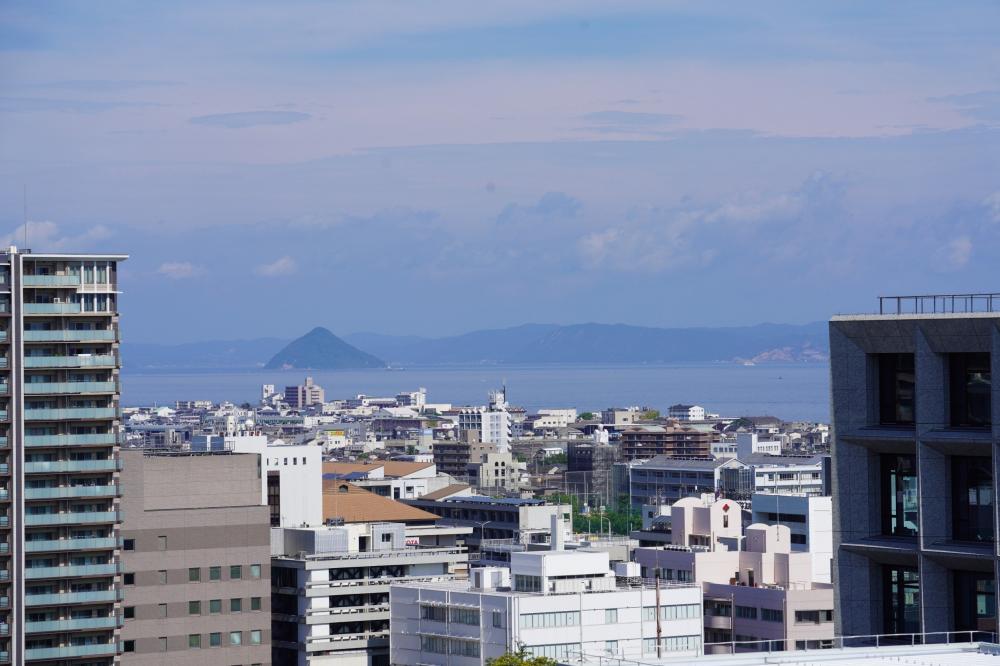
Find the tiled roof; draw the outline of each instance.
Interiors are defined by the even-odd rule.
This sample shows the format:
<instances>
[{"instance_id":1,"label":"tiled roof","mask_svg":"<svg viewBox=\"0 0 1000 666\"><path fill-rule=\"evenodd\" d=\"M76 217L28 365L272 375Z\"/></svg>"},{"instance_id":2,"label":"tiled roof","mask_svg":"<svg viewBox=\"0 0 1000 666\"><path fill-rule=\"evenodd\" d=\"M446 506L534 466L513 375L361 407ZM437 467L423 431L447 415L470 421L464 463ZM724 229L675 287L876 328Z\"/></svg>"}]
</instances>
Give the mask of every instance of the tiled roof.
<instances>
[{"instance_id":1,"label":"tiled roof","mask_svg":"<svg viewBox=\"0 0 1000 666\"><path fill-rule=\"evenodd\" d=\"M346 523L381 522L416 522L435 521L440 518L434 514L422 510L370 492L346 482L328 485L324 488L323 499L323 512L324 520L341 519Z\"/></svg>"},{"instance_id":2,"label":"tiled roof","mask_svg":"<svg viewBox=\"0 0 1000 666\"><path fill-rule=\"evenodd\" d=\"M450 484L436 491L421 496L421 499L437 500L446 498L470 488L470 484Z\"/></svg>"}]
</instances>

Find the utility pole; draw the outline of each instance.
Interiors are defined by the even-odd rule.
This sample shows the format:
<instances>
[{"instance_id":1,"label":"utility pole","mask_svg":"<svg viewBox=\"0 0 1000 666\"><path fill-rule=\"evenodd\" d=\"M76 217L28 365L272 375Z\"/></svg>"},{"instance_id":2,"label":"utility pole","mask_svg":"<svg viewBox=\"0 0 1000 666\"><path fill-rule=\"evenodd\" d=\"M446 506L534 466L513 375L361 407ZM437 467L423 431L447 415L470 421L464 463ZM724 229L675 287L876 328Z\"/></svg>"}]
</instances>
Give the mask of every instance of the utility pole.
<instances>
[{"instance_id":1,"label":"utility pole","mask_svg":"<svg viewBox=\"0 0 1000 666\"><path fill-rule=\"evenodd\" d=\"M655 580L655 606L656 628L656 640L657 660L662 659L662 631L660 607L660 593L659 576L657 570Z\"/></svg>"}]
</instances>

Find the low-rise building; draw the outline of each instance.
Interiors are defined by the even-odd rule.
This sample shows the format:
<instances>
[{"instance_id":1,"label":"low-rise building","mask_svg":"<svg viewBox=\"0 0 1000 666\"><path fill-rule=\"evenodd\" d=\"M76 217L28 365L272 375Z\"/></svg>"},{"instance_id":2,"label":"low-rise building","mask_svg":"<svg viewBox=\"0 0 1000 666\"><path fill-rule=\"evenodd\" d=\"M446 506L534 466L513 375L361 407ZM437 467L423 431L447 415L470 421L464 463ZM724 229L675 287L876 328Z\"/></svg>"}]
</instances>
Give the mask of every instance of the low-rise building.
<instances>
[{"instance_id":1,"label":"low-rise building","mask_svg":"<svg viewBox=\"0 0 1000 666\"><path fill-rule=\"evenodd\" d=\"M706 417L706 412L704 408L698 405L676 404L668 407L668 418L675 419L681 421L703 421Z\"/></svg>"},{"instance_id":2,"label":"low-rise building","mask_svg":"<svg viewBox=\"0 0 1000 666\"><path fill-rule=\"evenodd\" d=\"M710 426L682 425L672 426L635 424L622 429L620 444L623 459L628 460L652 458L658 456L664 456L676 458L692 458L711 459L711 445L717 434Z\"/></svg>"},{"instance_id":3,"label":"low-rise building","mask_svg":"<svg viewBox=\"0 0 1000 666\"><path fill-rule=\"evenodd\" d=\"M258 455L225 453L159 453L124 450L122 454L122 569L123 589L122 664L133 666L171 664L269 664L271 660L269 513L260 496L260 468ZM73 594L100 594L80 587Z\"/></svg>"},{"instance_id":4,"label":"low-rise building","mask_svg":"<svg viewBox=\"0 0 1000 666\"><path fill-rule=\"evenodd\" d=\"M391 595L391 665L422 664L448 666L473 666L522 647L531 654L571 662L619 657L629 659L669 654L692 657L700 653L702 645L702 594L699 586L685 583L663 584L661 590L630 577L617 578L610 568L608 552L562 549L559 538L553 538L552 550L512 552L509 569L488 567L473 570L471 581L393 584ZM622 574L635 566L621 565ZM562 530L554 526L552 534L562 534Z\"/></svg>"},{"instance_id":5,"label":"low-rise building","mask_svg":"<svg viewBox=\"0 0 1000 666\"><path fill-rule=\"evenodd\" d=\"M273 662L275 666L367 666L388 663L390 584L401 581L446 582L467 568L468 554L457 542L472 530L436 525L436 516L346 485L345 489L331 493L337 497L327 505L330 525L321 527L276 529L272 537Z\"/></svg>"},{"instance_id":6,"label":"low-rise building","mask_svg":"<svg viewBox=\"0 0 1000 666\"><path fill-rule=\"evenodd\" d=\"M572 506L561 504L552 504L540 499L510 498L494 498L478 495L466 496L451 496L441 500L425 498L404 501L408 505L434 514L441 519L440 524L470 527L475 529L466 542L473 551L477 551L481 539L512 539L516 537L529 540L533 533L546 533L550 528L550 520L553 515L569 520Z\"/></svg>"},{"instance_id":7,"label":"low-rise building","mask_svg":"<svg viewBox=\"0 0 1000 666\"><path fill-rule=\"evenodd\" d=\"M809 552L813 559L813 580L820 582L831 582L831 574L833 549L832 508L832 498L828 496L821 496L757 493L752 496L752 515L751 522L786 526L790 531L791 552Z\"/></svg>"},{"instance_id":8,"label":"low-rise building","mask_svg":"<svg viewBox=\"0 0 1000 666\"><path fill-rule=\"evenodd\" d=\"M788 528L782 525L754 524L747 528L742 550L711 549L707 546L687 547L672 545L654 548L639 548L634 551L634 558L641 568L640 575L670 581L695 582L703 585L705 600L705 652L730 651L734 643L737 651L762 649L809 649L832 646L834 634L833 615L833 585L813 580L813 565L810 553L792 553Z\"/></svg>"}]
</instances>

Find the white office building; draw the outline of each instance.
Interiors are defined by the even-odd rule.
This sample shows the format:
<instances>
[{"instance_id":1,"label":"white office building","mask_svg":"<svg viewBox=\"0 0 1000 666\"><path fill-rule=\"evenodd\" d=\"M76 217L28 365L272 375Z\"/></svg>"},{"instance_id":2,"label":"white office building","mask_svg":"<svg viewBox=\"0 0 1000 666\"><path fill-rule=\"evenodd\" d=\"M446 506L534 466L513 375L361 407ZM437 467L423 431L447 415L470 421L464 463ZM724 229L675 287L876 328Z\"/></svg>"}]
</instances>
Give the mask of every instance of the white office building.
<instances>
[{"instance_id":1,"label":"white office building","mask_svg":"<svg viewBox=\"0 0 1000 666\"><path fill-rule=\"evenodd\" d=\"M696 405L677 404L669 407L668 412L669 418L684 421L703 421L706 417L706 413L703 407Z\"/></svg>"},{"instance_id":2,"label":"white office building","mask_svg":"<svg viewBox=\"0 0 1000 666\"><path fill-rule=\"evenodd\" d=\"M391 587L390 664L460 666L479 664L522 646L531 654L568 662L598 662L609 657L637 658L671 655L694 657L702 648L702 594L699 585L681 583L665 584L659 591L635 577L616 577L611 570L607 551L563 550L561 538L553 538L552 550L512 552L510 569L486 567L473 570L471 581L395 584ZM637 568L625 562L619 566L623 574ZM554 526L552 534L561 535L562 531Z\"/></svg>"},{"instance_id":3,"label":"white office building","mask_svg":"<svg viewBox=\"0 0 1000 666\"><path fill-rule=\"evenodd\" d=\"M784 494L769 494L765 493L752 495L752 522L786 526L790 531L791 552L810 552L813 558L813 581L831 583L831 572L833 549L832 510L832 498L828 496L815 496Z\"/></svg>"}]
</instances>

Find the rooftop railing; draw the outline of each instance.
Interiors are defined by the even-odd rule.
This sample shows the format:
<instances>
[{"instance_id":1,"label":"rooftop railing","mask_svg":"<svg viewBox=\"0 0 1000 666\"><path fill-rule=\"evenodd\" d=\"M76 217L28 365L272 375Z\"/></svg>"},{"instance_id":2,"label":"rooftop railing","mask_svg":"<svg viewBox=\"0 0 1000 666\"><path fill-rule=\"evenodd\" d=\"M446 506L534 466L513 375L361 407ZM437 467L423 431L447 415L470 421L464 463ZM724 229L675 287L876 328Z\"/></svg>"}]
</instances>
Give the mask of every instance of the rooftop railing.
<instances>
[{"instance_id":1,"label":"rooftop railing","mask_svg":"<svg viewBox=\"0 0 1000 666\"><path fill-rule=\"evenodd\" d=\"M923 314L986 313L1000 312L1000 293L972 293L964 294L911 295L901 296L879 296L879 315Z\"/></svg>"}]
</instances>

